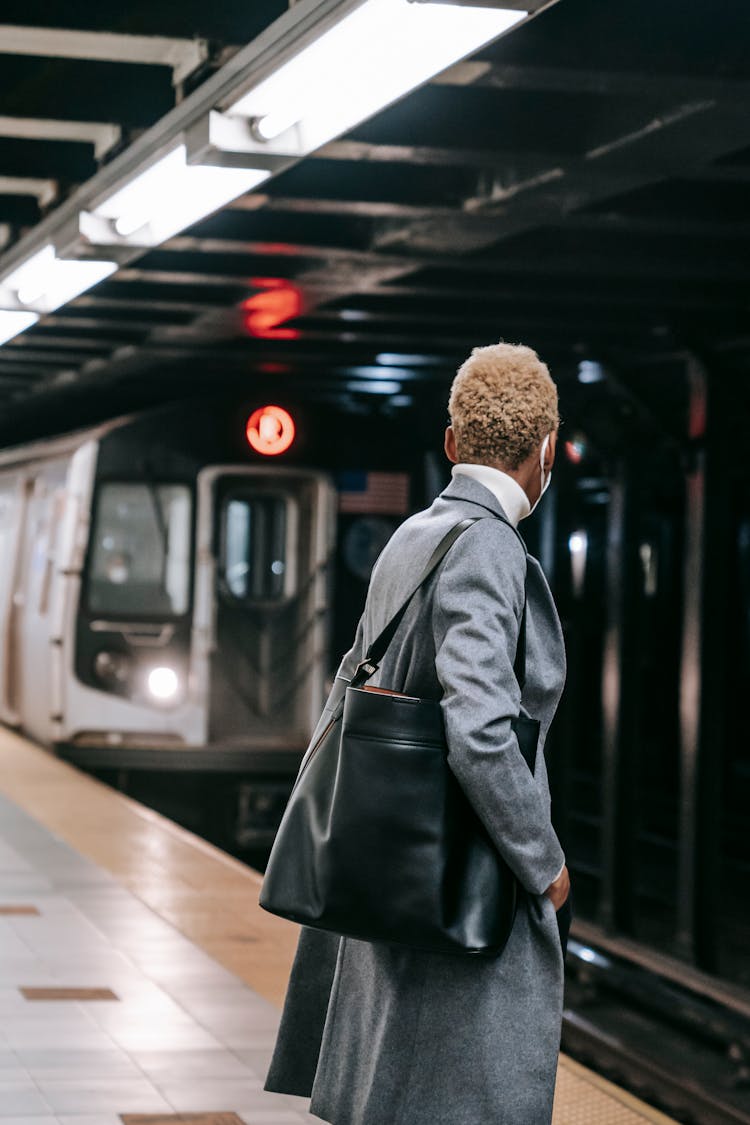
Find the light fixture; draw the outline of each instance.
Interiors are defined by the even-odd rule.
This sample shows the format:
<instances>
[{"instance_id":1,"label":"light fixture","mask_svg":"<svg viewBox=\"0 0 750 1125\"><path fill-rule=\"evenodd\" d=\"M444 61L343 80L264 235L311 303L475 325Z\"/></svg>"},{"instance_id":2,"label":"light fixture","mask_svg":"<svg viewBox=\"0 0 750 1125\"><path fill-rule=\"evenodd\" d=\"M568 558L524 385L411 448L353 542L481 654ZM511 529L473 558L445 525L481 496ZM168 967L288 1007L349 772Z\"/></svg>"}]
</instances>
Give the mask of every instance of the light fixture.
<instances>
[{"instance_id":1,"label":"light fixture","mask_svg":"<svg viewBox=\"0 0 750 1125\"><path fill-rule=\"evenodd\" d=\"M185 143L180 143L95 206L92 213L82 212L80 223L82 231L91 242L116 242L121 240L128 244L147 246L157 245L255 187L270 176L268 169L228 167L188 163Z\"/></svg>"},{"instance_id":2,"label":"light fixture","mask_svg":"<svg viewBox=\"0 0 750 1125\"><path fill-rule=\"evenodd\" d=\"M440 366L445 364L444 358L439 356L421 355L406 353L380 352L375 357L376 363L385 366L411 367L430 366Z\"/></svg>"},{"instance_id":3,"label":"light fixture","mask_svg":"<svg viewBox=\"0 0 750 1125\"><path fill-rule=\"evenodd\" d=\"M49 313L78 296L114 272L118 265L113 261L58 258L52 244L47 244L15 268L0 281L0 288L10 292L19 304L33 308L34 313Z\"/></svg>"},{"instance_id":4,"label":"light fixture","mask_svg":"<svg viewBox=\"0 0 750 1125\"><path fill-rule=\"evenodd\" d=\"M230 105L226 112L250 119L253 137L273 151L309 152L338 136L432 78L436 74L488 43L528 15L526 11L459 3L401 0L366 0L348 11Z\"/></svg>"},{"instance_id":5,"label":"light fixture","mask_svg":"<svg viewBox=\"0 0 750 1125\"><path fill-rule=\"evenodd\" d=\"M593 949L575 941L570 941L570 948L573 955L586 962L606 967L607 963L606 959L599 953Z\"/></svg>"},{"instance_id":6,"label":"light fixture","mask_svg":"<svg viewBox=\"0 0 750 1125\"><path fill-rule=\"evenodd\" d=\"M591 360L582 360L578 366L578 380L582 383L593 383L601 381L605 378L605 373L603 367L599 362Z\"/></svg>"},{"instance_id":7,"label":"light fixture","mask_svg":"<svg viewBox=\"0 0 750 1125\"><path fill-rule=\"evenodd\" d=\"M346 390L355 393L375 394L392 396L398 394L401 390L401 384L395 381L371 379L372 380L351 380L346 383Z\"/></svg>"},{"instance_id":8,"label":"light fixture","mask_svg":"<svg viewBox=\"0 0 750 1125\"><path fill-rule=\"evenodd\" d=\"M293 443L296 431L294 420L287 410L275 405L268 405L254 410L246 422L246 438L252 449L265 456L274 456L285 452Z\"/></svg>"},{"instance_id":9,"label":"light fixture","mask_svg":"<svg viewBox=\"0 0 750 1125\"><path fill-rule=\"evenodd\" d=\"M36 313L24 311L12 311L0 309L0 344L4 344L36 323L40 319Z\"/></svg>"},{"instance_id":10,"label":"light fixture","mask_svg":"<svg viewBox=\"0 0 750 1125\"><path fill-rule=\"evenodd\" d=\"M571 574L572 590L574 597L580 598L584 590L588 549L588 535L586 529L579 529L570 534L568 541L571 563Z\"/></svg>"},{"instance_id":11,"label":"light fixture","mask_svg":"<svg viewBox=\"0 0 750 1125\"><path fill-rule=\"evenodd\" d=\"M175 698L179 689L179 678L175 670L167 666L154 667L148 674L147 683L150 694L159 701L166 702Z\"/></svg>"}]
</instances>

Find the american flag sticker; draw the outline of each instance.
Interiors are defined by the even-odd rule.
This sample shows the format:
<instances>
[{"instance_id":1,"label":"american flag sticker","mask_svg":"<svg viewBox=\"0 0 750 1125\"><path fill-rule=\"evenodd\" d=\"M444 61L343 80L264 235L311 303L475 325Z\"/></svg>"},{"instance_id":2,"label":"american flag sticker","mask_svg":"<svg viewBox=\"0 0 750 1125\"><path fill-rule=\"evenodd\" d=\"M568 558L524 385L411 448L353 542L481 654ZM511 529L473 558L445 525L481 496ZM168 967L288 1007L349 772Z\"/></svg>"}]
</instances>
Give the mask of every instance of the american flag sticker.
<instances>
[{"instance_id":1,"label":"american flag sticker","mask_svg":"<svg viewBox=\"0 0 750 1125\"><path fill-rule=\"evenodd\" d=\"M372 472L362 471L347 471L338 474L339 502L339 512L344 513L357 514L361 513L374 514L407 514L409 509L409 476L405 473Z\"/></svg>"}]
</instances>

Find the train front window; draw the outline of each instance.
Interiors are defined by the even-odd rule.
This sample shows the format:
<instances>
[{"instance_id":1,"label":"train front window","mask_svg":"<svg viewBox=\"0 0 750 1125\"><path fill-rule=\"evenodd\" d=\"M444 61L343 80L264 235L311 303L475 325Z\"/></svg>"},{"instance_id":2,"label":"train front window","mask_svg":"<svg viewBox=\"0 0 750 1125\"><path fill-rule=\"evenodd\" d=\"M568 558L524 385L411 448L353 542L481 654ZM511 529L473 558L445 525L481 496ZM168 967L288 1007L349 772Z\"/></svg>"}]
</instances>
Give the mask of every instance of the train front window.
<instances>
[{"instance_id":1,"label":"train front window","mask_svg":"<svg viewBox=\"0 0 750 1125\"><path fill-rule=\"evenodd\" d=\"M282 599L285 593L286 581L287 499L276 495L259 494L252 496L233 495L225 501L223 514L222 572L224 589L233 598L243 601L261 601Z\"/></svg>"},{"instance_id":2,"label":"train front window","mask_svg":"<svg viewBox=\"0 0 750 1125\"><path fill-rule=\"evenodd\" d=\"M99 489L94 520L88 576L88 607L93 612L116 615L176 616L186 613L189 604L191 548L191 496L187 486L143 483L106 483Z\"/></svg>"}]
</instances>

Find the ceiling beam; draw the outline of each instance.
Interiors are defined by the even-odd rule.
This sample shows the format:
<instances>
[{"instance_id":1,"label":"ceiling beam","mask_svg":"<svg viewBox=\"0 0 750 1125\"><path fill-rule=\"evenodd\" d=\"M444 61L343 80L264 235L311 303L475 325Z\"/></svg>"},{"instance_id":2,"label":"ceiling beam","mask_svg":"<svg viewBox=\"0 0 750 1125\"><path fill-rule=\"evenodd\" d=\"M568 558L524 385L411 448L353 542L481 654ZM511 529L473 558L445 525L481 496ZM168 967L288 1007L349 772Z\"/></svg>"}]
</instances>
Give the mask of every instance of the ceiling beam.
<instances>
[{"instance_id":1,"label":"ceiling beam","mask_svg":"<svg viewBox=\"0 0 750 1125\"><path fill-rule=\"evenodd\" d=\"M560 217L560 227L565 230L636 234L652 237L668 236L704 238L750 238L750 221L738 220L676 218L669 214L662 213L648 216L632 215L620 211L565 215Z\"/></svg>"},{"instance_id":2,"label":"ceiling beam","mask_svg":"<svg viewBox=\"0 0 750 1125\"><path fill-rule=\"evenodd\" d=\"M107 333L107 338L121 336L124 343L131 336L135 341L166 322L162 321L125 319L113 317L76 315L74 310L73 314L59 315L52 314L45 317L44 322L45 328L69 328L97 333L91 340L103 339L98 333ZM176 325L185 323L182 319L176 319L172 322Z\"/></svg>"},{"instance_id":3,"label":"ceiling beam","mask_svg":"<svg viewBox=\"0 0 750 1125\"><path fill-rule=\"evenodd\" d=\"M0 54L102 61L114 63L165 66L171 68L173 85L179 85L209 58L209 46L207 40L124 34L120 33L2 24L0 28Z\"/></svg>"},{"instance_id":4,"label":"ceiling beam","mask_svg":"<svg viewBox=\"0 0 750 1125\"><path fill-rule=\"evenodd\" d=\"M745 184L750 182L750 164L727 164L725 165L712 165L702 168L686 169L679 178L691 181L725 183L734 184Z\"/></svg>"},{"instance_id":5,"label":"ceiling beam","mask_svg":"<svg viewBox=\"0 0 750 1125\"><path fill-rule=\"evenodd\" d=\"M530 150L476 149L461 147L450 147L380 144L359 141L343 140L331 142L321 147L308 159L319 160L347 161L355 163L390 163L423 166L440 166L481 169L501 167L516 167L528 169L546 165L552 160L561 158L564 154Z\"/></svg>"},{"instance_id":6,"label":"ceiling beam","mask_svg":"<svg viewBox=\"0 0 750 1125\"><path fill-rule=\"evenodd\" d=\"M254 193L239 198L228 205L225 210L252 212L260 210L270 212L309 215L325 215L372 218L401 218L450 217L461 213L456 207L402 204L397 202L273 196Z\"/></svg>"},{"instance_id":7,"label":"ceiling beam","mask_svg":"<svg viewBox=\"0 0 750 1125\"><path fill-rule=\"evenodd\" d=\"M3 362L0 372L0 388L27 387L37 378L43 379L49 377L49 372L41 368L35 369L22 364L9 363Z\"/></svg>"},{"instance_id":8,"label":"ceiling beam","mask_svg":"<svg viewBox=\"0 0 750 1125\"><path fill-rule=\"evenodd\" d=\"M100 159L121 141L122 129L120 125L106 123L21 117L0 115L0 137L36 140L47 140L89 143L93 145L95 158Z\"/></svg>"},{"instance_id":9,"label":"ceiling beam","mask_svg":"<svg viewBox=\"0 0 750 1125\"><path fill-rule=\"evenodd\" d=\"M116 295L106 296L88 293L78 297L65 308L73 310L80 309L129 310L163 313L186 314L196 314L216 307L205 302L188 301L168 299L141 299L129 296L117 297ZM122 324L130 323L128 319L123 319ZM58 316L67 315L61 311Z\"/></svg>"},{"instance_id":10,"label":"ceiling beam","mask_svg":"<svg viewBox=\"0 0 750 1125\"><path fill-rule=\"evenodd\" d=\"M750 116L744 103L704 101L680 103L655 116L645 116L639 125L594 146L580 156L552 163L544 170L535 172L525 181L499 175L488 177L486 190L463 203L467 210L494 217L495 226L488 229L484 245L488 247L527 230L561 222L560 218L606 199L685 173L688 168L706 164L750 142ZM402 223L386 220L375 240L375 245L390 249L407 248L412 252L446 250L444 224L430 220ZM480 232L468 225L465 232L466 244L478 249ZM455 222L449 236L461 248L461 225Z\"/></svg>"},{"instance_id":11,"label":"ceiling beam","mask_svg":"<svg viewBox=\"0 0 750 1125\"><path fill-rule=\"evenodd\" d=\"M350 318L396 320L410 317L423 323L433 314L439 322L445 318L443 312L425 313L414 302L439 301L442 307L453 301L460 316L471 321L484 321L503 314L508 305L521 309L531 304L540 311L558 307L575 311L584 308L622 310L623 315L638 317L641 309L649 322L684 309L687 313L710 312L734 314L746 308L747 299L740 291L728 296L720 294L713 296L670 291L660 284L656 295L652 290L638 291L631 289L608 292L600 286L593 291L567 287L555 292L537 292L533 296L521 293L514 286L468 287L459 276L454 283L382 285L368 298L382 299L382 307L358 308L357 295L352 294L350 304L343 308L314 310L310 316L332 321ZM146 300L127 296L102 298L87 295L77 299L67 310L44 318L44 326L129 332L147 334L166 326L177 328L194 325L194 318L234 313L234 309L203 301ZM159 320L122 318L106 314L120 310L159 313ZM397 302L402 314L391 314L386 304L390 301ZM475 306L470 314L464 311L467 304Z\"/></svg>"},{"instance_id":12,"label":"ceiling beam","mask_svg":"<svg viewBox=\"0 0 750 1125\"><path fill-rule=\"evenodd\" d=\"M750 265L728 260L720 254L685 262L681 259L672 261L661 251L646 257L638 247L628 256L613 257L610 253L592 251L550 252L542 259L528 255L503 256L497 260L458 255L414 253L401 255L312 244L279 244L231 239L207 239L179 235L159 250L159 268L126 267L108 280L109 285L120 281L191 285L249 285L257 270L247 258L319 259L331 282L336 284L345 274L350 273L355 293L358 271L377 270L394 275L426 269L448 271L462 277L469 275L501 280L503 276L597 277L658 279L671 278L677 281L724 281L728 284L750 280ZM239 269L218 273L198 268L183 271L178 263L181 252L237 256ZM290 271L289 280L300 285L309 271L302 273ZM175 270L168 269L169 252L175 253ZM326 263L337 263L335 274Z\"/></svg>"},{"instance_id":13,"label":"ceiling beam","mask_svg":"<svg viewBox=\"0 0 750 1125\"><path fill-rule=\"evenodd\" d=\"M59 186L57 180L44 178L0 175L0 195L29 196L36 198L40 208L46 208L57 199L59 192Z\"/></svg>"},{"instance_id":14,"label":"ceiling beam","mask_svg":"<svg viewBox=\"0 0 750 1125\"><path fill-rule=\"evenodd\" d=\"M25 350L38 348L42 349L53 348L69 349L94 352L107 350L107 343L98 337L90 336L56 335L46 331L35 333L33 337L23 334L15 337L14 346Z\"/></svg>"},{"instance_id":15,"label":"ceiling beam","mask_svg":"<svg viewBox=\"0 0 750 1125\"><path fill-rule=\"evenodd\" d=\"M464 223L469 219L486 224L493 220L478 213L469 215L456 206L400 204L396 202L272 196L256 193L237 199L225 209L252 212L260 210L264 212L380 219L388 218L458 220ZM750 236L750 222L715 219L703 220L684 218L676 219L665 213L649 216L629 215L625 211L560 215L558 226L567 230L609 230L613 232L672 235L692 237L739 237ZM750 180L750 166L745 173Z\"/></svg>"},{"instance_id":16,"label":"ceiling beam","mask_svg":"<svg viewBox=\"0 0 750 1125\"><path fill-rule=\"evenodd\" d=\"M38 347L31 349L26 346L22 347L14 341L9 341L0 350L0 373L6 361L12 361L17 364L21 363L30 365L49 366L55 369L72 362L83 363L92 358L89 353L77 353L73 351L48 351ZM34 344L39 343L38 338L34 338Z\"/></svg>"},{"instance_id":17,"label":"ceiling beam","mask_svg":"<svg viewBox=\"0 0 750 1125\"><path fill-rule=\"evenodd\" d=\"M659 71L645 72L503 64L484 60L470 60L454 65L432 79L432 85L464 87L473 86L497 89L567 94L611 95L677 101L705 99L742 99L746 101L750 98L750 82L719 77L708 77Z\"/></svg>"}]
</instances>

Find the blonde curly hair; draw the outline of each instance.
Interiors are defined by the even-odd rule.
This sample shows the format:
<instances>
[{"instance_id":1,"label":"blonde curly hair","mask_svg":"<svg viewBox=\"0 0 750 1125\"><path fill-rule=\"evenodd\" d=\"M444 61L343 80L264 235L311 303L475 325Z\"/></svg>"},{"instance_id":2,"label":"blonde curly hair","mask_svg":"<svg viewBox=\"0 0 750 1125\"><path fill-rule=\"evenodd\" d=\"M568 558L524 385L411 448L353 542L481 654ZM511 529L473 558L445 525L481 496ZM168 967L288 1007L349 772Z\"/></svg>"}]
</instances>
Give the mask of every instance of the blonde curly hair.
<instances>
[{"instance_id":1,"label":"blonde curly hair","mask_svg":"<svg viewBox=\"0 0 750 1125\"><path fill-rule=\"evenodd\" d=\"M546 366L531 347L502 343L475 348L459 369L452 383L448 407L460 461L488 464L516 470L546 434L560 425L557 389Z\"/></svg>"}]
</instances>

